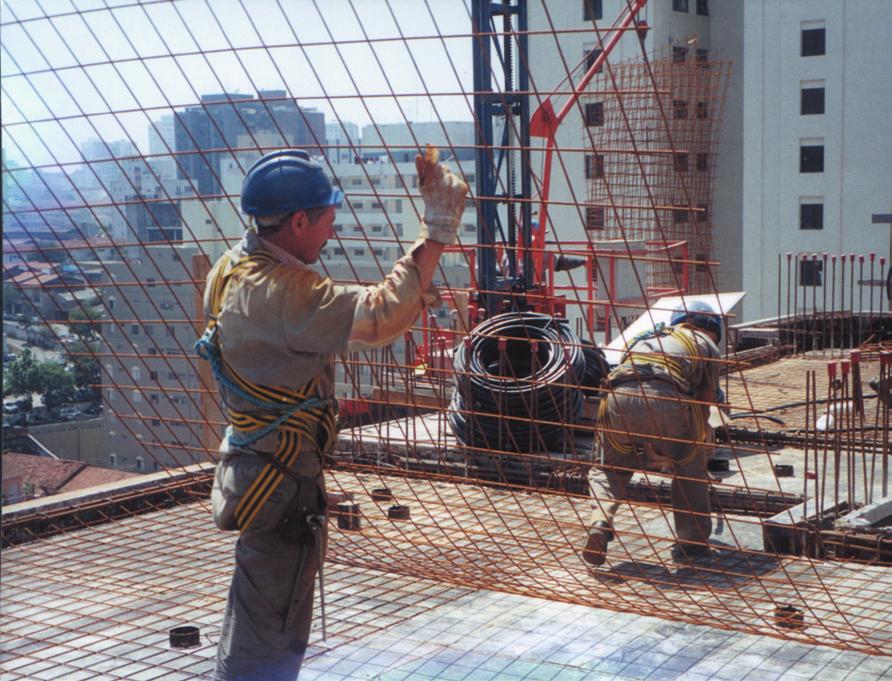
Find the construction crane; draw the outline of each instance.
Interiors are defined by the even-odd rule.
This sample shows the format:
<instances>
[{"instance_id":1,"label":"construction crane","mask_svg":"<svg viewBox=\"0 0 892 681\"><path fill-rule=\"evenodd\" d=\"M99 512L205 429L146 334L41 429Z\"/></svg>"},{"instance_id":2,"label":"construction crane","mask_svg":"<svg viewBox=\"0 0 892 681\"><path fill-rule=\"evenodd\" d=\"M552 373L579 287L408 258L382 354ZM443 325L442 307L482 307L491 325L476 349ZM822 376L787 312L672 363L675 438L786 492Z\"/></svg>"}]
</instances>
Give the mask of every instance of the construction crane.
<instances>
[{"instance_id":1,"label":"construction crane","mask_svg":"<svg viewBox=\"0 0 892 681\"><path fill-rule=\"evenodd\" d=\"M487 316L508 309L541 309L548 302L541 294L545 282L543 256L548 217L552 161L557 131L593 77L598 73L626 30L633 26L642 40L646 34L647 24L637 18L647 0L631 1L612 25L603 32L608 36L598 54L556 113L551 97L547 97L531 116L529 98L528 17L526 0L504 0L500 3L483 0L474 0L472 10L474 45L474 102L476 126L476 194L478 201L477 229L478 241L477 267L478 303ZM536 184L539 188L537 202L533 198L534 174L531 165L531 141L532 137L545 139L543 171ZM539 206L537 220L533 220L535 203Z\"/></svg>"}]
</instances>

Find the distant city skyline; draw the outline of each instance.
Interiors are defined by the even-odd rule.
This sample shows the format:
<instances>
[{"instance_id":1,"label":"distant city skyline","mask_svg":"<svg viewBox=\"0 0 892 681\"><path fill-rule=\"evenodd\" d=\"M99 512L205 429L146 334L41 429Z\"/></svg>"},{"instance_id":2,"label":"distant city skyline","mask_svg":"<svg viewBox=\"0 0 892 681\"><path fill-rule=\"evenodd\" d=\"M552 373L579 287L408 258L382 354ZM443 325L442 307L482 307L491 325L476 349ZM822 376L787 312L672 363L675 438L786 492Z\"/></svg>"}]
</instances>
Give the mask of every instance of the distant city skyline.
<instances>
[{"instance_id":1,"label":"distant city skyline","mask_svg":"<svg viewBox=\"0 0 892 681\"><path fill-rule=\"evenodd\" d=\"M178 110L198 104L203 95L235 92L256 94L258 90L283 89L303 107L319 109L330 124L342 120L358 124L471 119L471 73L470 8L450 0L433 0L422 5L405 0L393 0L386 6L335 0L325 3L324 10L309 0L284 5L270 0L254 1L250 21L238 5L190 2L151 5L123 10L84 13L63 19L10 24L4 28L2 110L6 159L26 166L74 162L80 158L79 145L93 136L108 141L128 140L143 154L149 153L149 125ZM6 3L7 22L29 18L31 4L13 1ZM190 33L190 26L202 26L201 35ZM94 44L91 35L102 35L102 41Z\"/></svg>"}]
</instances>

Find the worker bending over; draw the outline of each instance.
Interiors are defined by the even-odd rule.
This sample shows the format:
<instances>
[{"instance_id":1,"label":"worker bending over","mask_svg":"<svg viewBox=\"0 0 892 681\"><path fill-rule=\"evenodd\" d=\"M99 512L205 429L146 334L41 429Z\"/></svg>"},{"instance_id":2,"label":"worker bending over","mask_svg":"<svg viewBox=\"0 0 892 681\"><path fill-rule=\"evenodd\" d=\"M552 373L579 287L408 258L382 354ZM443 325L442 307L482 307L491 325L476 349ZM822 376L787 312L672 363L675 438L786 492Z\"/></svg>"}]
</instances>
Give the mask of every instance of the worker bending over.
<instances>
[{"instance_id":1,"label":"worker bending over","mask_svg":"<svg viewBox=\"0 0 892 681\"><path fill-rule=\"evenodd\" d=\"M607 544L613 537L613 520L635 470L646 469L648 458L661 460L672 477L671 495L677 540L672 554L677 558L688 558L708 552L707 542L712 528L710 511L706 439L709 406L716 398L719 376L719 342L722 328L720 318L707 303L696 301L673 313L670 326L651 331L633 339L621 363L607 376L611 390L600 406L598 419L599 434L597 444L599 459L589 472L589 485L592 498L587 540L582 555L584 561L597 566L605 562Z\"/></svg>"},{"instance_id":2,"label":"worker bending over","mask_svg":"<svg viewBox=\"0 0 892 681\"><path fill-rule=\"evenodd\" d=\"M212 362L229 423L221 448L211 497L215 524L222 530L238 530L234 569L218 647L215 680L296 680L307 646L312 620L314 581L324 559L326 539L326 499L322 459L335 445L337 409L333 355L391 343L407 331L423 309L439 299L431 281L444 246L455 242L468 187L437 161L437 150L429 146L424 158L417 157L418 184L425 208L420 238L382 282L372 286L338 285L310 268L333 233L334 214L344 195L333 187L320 165L299 149L268 153L250 168L242 184L241 207L252 223L240 242L217 262L209 274L203 302L208 328L197 344L198 353Z\"/></svg>"}]
</instances>

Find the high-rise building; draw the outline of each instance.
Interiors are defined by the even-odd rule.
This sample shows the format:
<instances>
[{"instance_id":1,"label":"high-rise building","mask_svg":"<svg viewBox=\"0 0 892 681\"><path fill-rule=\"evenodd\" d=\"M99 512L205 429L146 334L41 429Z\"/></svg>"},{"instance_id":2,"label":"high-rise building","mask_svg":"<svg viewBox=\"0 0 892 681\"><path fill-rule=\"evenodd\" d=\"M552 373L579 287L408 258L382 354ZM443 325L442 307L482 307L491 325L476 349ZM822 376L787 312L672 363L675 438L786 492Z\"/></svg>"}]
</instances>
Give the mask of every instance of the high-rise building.
<instances>
[{"instance_id":1,"label":"high-rise building","mask_svg":"<svg viewBox=\"0 0 892 681\"><path fill-rule=\"evenodd\" d=\"M636 32L626 33L610 56L609 65L618 75L637 65L639 75L655 73L655 81L640 80L648 89L701 87L725 61L732 64L726 95L714 95L725 104L720 128L703 150L699 129L716 112L687 101L685 133L672 143L689 158L663 158L666 173L686 174L685 186L709 190L707 198L685 197L683 203L697 208L689 236L689 258L702 256L722 262L709 286L725 290L747 290L739 316L750 320L776 314L778 289L777 260L785 252L887 253L887 230L871 224L871 213L887 211L890 199L888 178L892 175L892 136L887 134L887 111L892 110L892 90L877 85L888 80L892 59L882 27L892 21L892 4L879 0L649 0L644 18L650 27L642 47ZM550 221L560 227L563 241L600 237L585 230L592 222L604 229L595 212L582 210L596 203L591 187L619 156L597 158L599 113L595 109L598 82L610 84L606 68L558 130L557 147L564 150L552 178ZM545 92L571 74L576 84L600 48L590 32L577 31L594 23L605 28L626 9L626 0L585 0L548 6L530 2L529 68L536 90ZM647 129L643 110L634 136L639 144L657 129L674 131L678 125L674 97L667 104L668 125L658 123L659 111L652 106ZM619 106L615 88L607 87L603 100L605 107ZM711 186L696 185L698 171L712 174ZM626 89L622 104L635 109L635 91ZM670 65L663 81L650 59ZM666 213L670 228L685 216ZM541 167L541 155L533 153L533 167ZM820 276L800 279L820 285ZM566 95L554 96L556 109ZM637 167L634 177L650 176Z\"/></svg>"},{"instance_id":2,"label":"high-rise building","mask_svg":"<svg viewBox=\"0 0 892 681\"><path fill-rule=\"evenodd\" d=\"M351 163L357 155L361 155L359 129L357 125L348 121L338 121L325 124L326 135L326 156L331 164Z\"/></svg>"},{"instance_id":3,"label":"high-rise building","mask_svg":"<svg viewBox=\"0 0 892 681\"><path fill-rule=\"evenodd\" d=\"M345 192L345 203L338 212L334 225L335 236L322 251L318 267L339 283L376 283L386 275L397 258L418 238L423 206L417 187L416 169L413 162L393 164L383 159L377 162L349 163L332 166L334 183ZM452 250L443 255L434 282L447 298L470 286L473 246L476 241L476 212L470 200L465 212L459 238L470 247L466 252ZM337 365L338 396L371 395L379 386L380 377L375 375L374 362L349 362ZM475 181L473 160L465 163L447 162L447 166L473 186ZM398 341L384 351L392 353L392 361L398 364L406 363L405 344ZM451 310L450 305L443 305L433 312L441 326L449 327ZM416 342L422 342L417 334Z\"/></svg>"},{"instance_id":4,"label":"high-rise building","mask_svg":"<svg viewBox=\"0 0 892 681\"><path fill-rule=\"evenodd\" d=\"M191 281L193 274L193 256L198 252L194 246L153 246L132 250L126 259L105 263L111 282L104 295L108 321L103 330L102 377L105 425L108 431L108 458L89 463L141 472L206 460L202 448L215 445L206 425L208 409L206 377L196 369L193 345L198 333L191 320L196 318L197 291Z\"/></svg>"},{"instance_id":5,"label":"high-rise building","mask_svg":"<svg viewBox=\"0 0 892 681\"><path fill-rule=\"evenodd\" d=\"M363 157L370 158L384 156L398 163L412 161L420 148L429 143L440 148L441 160L448 161L454 159L473 162L475 152L474 145L474 123L470 121L444 121L442 122L416 122L385 124L372 124L364 126L362 131L363 149Z\"/></svg>"},{"instance_id":6,"label":"high-rise building","mask_svg":"<svg viewBox=\"0 0 892 681\"><path fill-rule=\"evenodd\" d=\"M222 192L221 165L238 154L240 137L246 140L252 150L264 146L254 137L261 132L273 136L272 140L267 137L267 145L273 147L298 147L320 155L325 144L325 118L322 112L298 106L297 101L283 90L261 90L256 97L250 94L230 93L203 95L199 106L190 107L175 113L175 144L179 157L179 176L192 178L199 195L216 195Z\"/></svg>"}]
</instances>

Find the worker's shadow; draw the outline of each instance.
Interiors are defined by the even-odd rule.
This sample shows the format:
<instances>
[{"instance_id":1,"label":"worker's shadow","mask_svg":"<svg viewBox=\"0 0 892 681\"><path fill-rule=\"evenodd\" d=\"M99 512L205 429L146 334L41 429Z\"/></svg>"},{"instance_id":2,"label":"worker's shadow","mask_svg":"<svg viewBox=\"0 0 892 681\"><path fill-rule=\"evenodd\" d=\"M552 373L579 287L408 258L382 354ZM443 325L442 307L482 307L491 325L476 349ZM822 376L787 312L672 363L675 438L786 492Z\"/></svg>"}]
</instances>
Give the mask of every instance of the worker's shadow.
<instances>
[{"instance_id":1,"label":"worker's shadow","mask_svg":"<svg viewBox=\"0 0 892 681\"><path fill-rule=\"evenodd\" d=\"M678 589L695 589L710 590L739 588L777 569L779 563L777 557L748 550L742 550L726 544L713 542L711 554L681 561L672 557L669 547L659 550L649 558L638 560L611 560L605 569L590 570L594 578L606 582L644 581L659 589L673 590Z\"/></svg>"}]
</instances>

